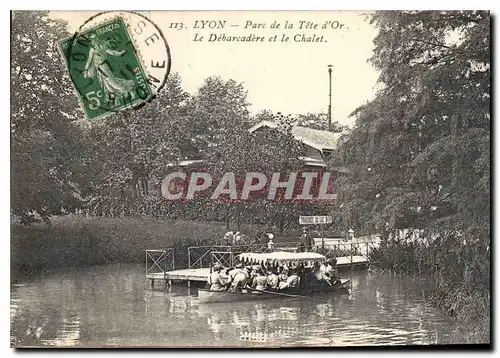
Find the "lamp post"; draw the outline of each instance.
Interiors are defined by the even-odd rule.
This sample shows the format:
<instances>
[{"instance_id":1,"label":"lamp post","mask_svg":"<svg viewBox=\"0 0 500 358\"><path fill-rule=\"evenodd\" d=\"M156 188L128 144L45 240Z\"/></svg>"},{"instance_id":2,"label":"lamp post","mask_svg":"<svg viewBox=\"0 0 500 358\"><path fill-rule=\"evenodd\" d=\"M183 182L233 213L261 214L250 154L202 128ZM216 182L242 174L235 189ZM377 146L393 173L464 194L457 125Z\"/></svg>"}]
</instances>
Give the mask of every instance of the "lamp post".
<instances>
[{"instance_id":1,"label":"lamp post","mask_svg":"<svg viewBox=\"0 0 500 358\"><path fill-rule=\"evenodd\" d=\"M332 70L333 66L332 65L328 65L329 81L329 98L328 117L328 130L331 131L331 127L332 107Z\"/></svg>"}]
</instances>

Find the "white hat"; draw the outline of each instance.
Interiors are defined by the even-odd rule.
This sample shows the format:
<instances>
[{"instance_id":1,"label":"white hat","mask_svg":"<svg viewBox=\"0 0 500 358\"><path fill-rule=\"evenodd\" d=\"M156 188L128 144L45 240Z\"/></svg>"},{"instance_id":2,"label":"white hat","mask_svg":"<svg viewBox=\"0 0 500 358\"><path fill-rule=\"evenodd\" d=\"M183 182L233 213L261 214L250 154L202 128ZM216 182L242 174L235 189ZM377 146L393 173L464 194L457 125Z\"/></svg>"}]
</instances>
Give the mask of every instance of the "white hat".
<instances>
[{"instance_id":1,"label":"white hat","mask_svg":"<svg viewBox=\"0 0 500 358\"><path fill-rule=\"evenodd\" d=\"M271 233L268 234L269 239L271 239L271 241L274 237L275 236Z\"/></svg>"}]
</instances>

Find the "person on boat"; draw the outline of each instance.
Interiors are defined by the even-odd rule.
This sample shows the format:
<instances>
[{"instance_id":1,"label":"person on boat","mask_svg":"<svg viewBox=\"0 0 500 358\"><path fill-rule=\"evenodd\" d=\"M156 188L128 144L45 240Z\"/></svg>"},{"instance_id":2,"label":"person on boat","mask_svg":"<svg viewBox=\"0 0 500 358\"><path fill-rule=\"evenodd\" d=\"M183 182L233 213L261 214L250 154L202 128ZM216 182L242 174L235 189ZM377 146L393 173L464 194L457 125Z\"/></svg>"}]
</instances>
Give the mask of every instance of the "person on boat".
<instances>
[{"instance_id":1,"label":"person on boat","mask_svg":"<svg viewBox=\"0 0 500 358\"><path fill-rule=\"evenodd\" d=\"M275 270L271 270L273 269L267 271L267 284L268 288L273 289L278 289L279 281L278 275L276 274Z\"/></svg>"},{"instance_id":2,"label":"person on boat","mask_svg":"<svg viewBox=\"0 0 500 358\"><path fill-rule=\"evenodd\" d=\"M226 290L229 288L231 280L231 271L235 269L233 267L229 267L224 270L224 267L223 270L221 272L221 277L224 281L225 282Z\"/></svg>"},{"instance_id":3,"label":"person on boat","mask_svg":"<svg viewBox=\"0 0 500 358\"><path fill-rule=\"evenodd\" d=\"M300 284L300 278L296 269L292 269L290 272L290 274L285 282L281 284L280 282L280 289L282 290L288 288L298 288Z\"/></svg>"},{"instance_id":4,"label":"person on boat","mask_svg":"<svg viewBox=\"0 0 500 358\"><path fill-rule=\"evenodd\" d=\"M278 267L278 275L279 281L286 281L287 277L288 279L288 274L289 270L287 266L285 265Z\"/></svg>"},{"instance_id":5,"label":"person on boat","mask_svg":"<svg viewBox=\"0 0 500 358\"><path fill-rule=\"evenodd\" d=\"M305 280L306 278L306 269L303 263L299 263L298 267L297 268L297 273L299 277L300 281L300 288L304 288L304 287L306 284Z\"/></svg>"},{"instance_id":6,"label":"person on boat","mask_svg":"<svg viewBox=\"0 0 500 358\"><path fill-rule=\"evenodd\" d=\"M325 283L329 285L331 285L331 284L329 277L325 274L326 268L327 267L323 264L318 263L320 262L315 262L314 267L314 275L316 279L319 284L323 284Z\"/></svg>"},{"instance_id":7,"label":"person on boat","mask_svg":"<svg viewBox=\"0 0 500 358\"><path fill-rule=\"evenodd\" d=\"M231 267L227 268L221 272L221 276L222 276L226 284L226 287L229 287L230 284L232 279L231 277L231 273L234 269L234 267Z\"/></svg>"},{"instance_id":8,"label":"person on boat","mask_svg":"<svg viewBox=\"0 0 500 358\"><path fill-rule=\"evenodd\" d=\"M244 268L242 263L240 263L236 265L235 269L230 272L230 288L233 292L246 286L249 278L249 274L247 270Z\"/></svg>"},{"instance_id":9,"label":"person on boat","mask_svg":"<svg viewBox=\"0 0 500 358\"><path fill-rule=\"evenodd\" d=\"M251 287L256 290L258 290L262 291L266 289L267 283L267 279L261 267L259 265L255 270L255 277L253 278L252 285Z\"/></svg>"},{"instance_id":10,"label":"person on boat","mask_svg":"<svg viewBox=\"0 0 500 358\"><path fill-rule=\"evenodd\" d=\"M336 264L336 259L334 264L334 262L332 259L328 259L326 262L325 269L325 274L329 276L332 276L334 273L334 268Z\"/></svg>"},{"instance_id":11,"label":"person on boat","mask_svg":"<svg viewBox=\"0 0 500 358\"><path fill-rule=\"evenodd\" d=\"M248 276L247 285L251 287L253 286L253 282L255 278L257 275L256 268L257 266L248 266L245 268L248 274Z\"/></svg>"},{"instance_id":12,"label":"person on boat","mask_svg":"<svg viewBox=\"0 0 500 358\"><path fill-rule=\"evenodd\" d=\"M325 274L333 285L339 282L339 272L336 266L337 260L335 259L328 259L326 263L325 270Z\"/></svg>"},{"instance_id":13,"label":"person on boat","mask_svg":"<svg viewBox=\"0 0 500 358\"><path fill-rule=\"evenodd\" d=\"M303 277L301 277L301 288L308 288L306 287L314 286L317 281L315 274L314 266L309 266L304 268Z\"/></svg>"},{"instance_id":14,"label":"person on boat","mask_svg":"<svg viewBox=\"0 0 500 358\"><path fill-rule=\"evenodd\" d=\"M279 283L278 288L281 289L286 283L288 279L289 274L288 276L289 271L287 267L285 266L283 266L279 275L278 274Z\"/></svg>"},{"instance_id":15,"label":"person on boat","mask_svg":"<svg viewBox=\"0 0 500 358\"><path fill-rule=\"evenodd\" d=\"M213 272L210 274L209 278L210 290L213 291L224 291L226 290L226 286L225 281L220 273L223 267L218 264L215 264L212 269Z\"/></svg>"}]
</instances>

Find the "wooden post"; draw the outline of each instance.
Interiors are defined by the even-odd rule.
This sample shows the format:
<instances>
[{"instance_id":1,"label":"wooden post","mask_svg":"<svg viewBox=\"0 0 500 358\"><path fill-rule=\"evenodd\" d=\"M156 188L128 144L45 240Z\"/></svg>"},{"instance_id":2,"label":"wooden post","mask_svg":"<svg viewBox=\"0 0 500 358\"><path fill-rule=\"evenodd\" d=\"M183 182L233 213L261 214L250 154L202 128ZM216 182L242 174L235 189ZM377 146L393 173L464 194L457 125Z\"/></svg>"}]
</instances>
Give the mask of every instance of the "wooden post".
<instances>
[{"instance_id":1,"label":"wooden post","mask_svg":"<svg viewBox=\"0 0 500 358\"><path fill-rule=\"evenodd\" d=\"M321 228L322 240L322 253L323 255L325 250L324 235L324 224L321 224Z\"/></svg>"},{"instance_id":2,"label":"wooden post","mask_svg":"<svg viewBox=\"0 0 500 358\"><path fill-rule=\"evenodd\" d=\"M164 262L163 268L164 276L165 283L166 283L166 279L167 263L167 254L168 250L165 250L165 253L163 258Z\"/></svg>"},{"instance_id":3,"label":"wooden post","mask_svg":"<svg viewBox=\"0 0 500 358\"><path fill-rule=\"evenodd\" d=\"M352 274L353 259L353 244L351 239L351 248L350 252L351 260L350 259L351 263L351 272Z\"/></svg>"}]
</instances>

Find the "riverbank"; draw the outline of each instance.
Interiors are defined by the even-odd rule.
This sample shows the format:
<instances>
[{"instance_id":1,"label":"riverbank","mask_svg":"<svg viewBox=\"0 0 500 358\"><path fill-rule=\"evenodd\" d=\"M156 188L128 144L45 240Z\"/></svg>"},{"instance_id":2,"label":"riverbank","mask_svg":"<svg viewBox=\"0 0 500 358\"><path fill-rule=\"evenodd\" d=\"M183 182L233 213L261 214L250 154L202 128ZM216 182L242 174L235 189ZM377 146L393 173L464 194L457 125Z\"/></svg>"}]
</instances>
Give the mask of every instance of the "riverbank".
<instances>
[{"instance_id":1,"label":"riverbank","mask_svg":"<svg viewBox=\"0 0 500 358\"><path fill-rule=\"evenodd\" d=\"M174 246L176 258L176 264L180 267L186 263L186 251L189 246L210 245L221 239L227 231L225 222L206 222L143 218L86 218L79 216L70 215L52 219L50 225L39 223L27 226L15 224L11 224L11 269L12 277L32 275L47 269L62 267L78 267L119 263L143 263L145 249L161 249ZM266 226L243 224L240 231L248 235L265 231ZM301 233L297 232L285 232L283 236L277 236L275 241L290 240Z\"/></svg>"},{"instance_id":2,"label":"riverbank","mask_svg":"<svg viewBox=\"0 0 500 358\"><path fill-rule=\"evenodd\" d=\"M77 216L68 216L53 219L50 225L39 223L28 226L12 224L11 229L11 271L13 276L20 275L30 275L48 269L60 267L73 267L119 263L142 263L144 259L144 253L146 249L160 249L170 247L175 247L180 260L188 246L210 244L221 238L227 230L224 223L211 223L191 221L169 220L161 220L149 218L85 218Z\"/></svg>"},{"instance_id":3,"label":"riverbank","mask_svg":"<svg viewBox=\"0 0 500 358\"><path fill-rule=\"evenodd\" d=\"M491 342L490 318L491 312L490 297L490 255L489 246L480 244L477 240L466 242L462 238L450 236L439 240L422 243L402 241L394 242L383 242L379 248L371 252L371 265L379 270L405 276L418 275L431 278L435 284L435 289L431 301L461 324L457 324L458 329L453 332L453 341L478 344Z\"/></svg>"}]
</instances>

